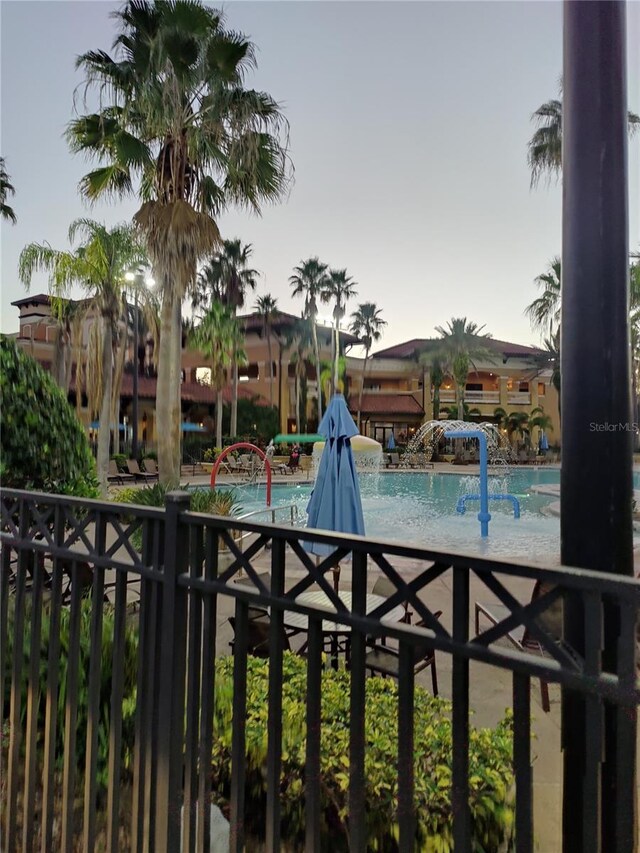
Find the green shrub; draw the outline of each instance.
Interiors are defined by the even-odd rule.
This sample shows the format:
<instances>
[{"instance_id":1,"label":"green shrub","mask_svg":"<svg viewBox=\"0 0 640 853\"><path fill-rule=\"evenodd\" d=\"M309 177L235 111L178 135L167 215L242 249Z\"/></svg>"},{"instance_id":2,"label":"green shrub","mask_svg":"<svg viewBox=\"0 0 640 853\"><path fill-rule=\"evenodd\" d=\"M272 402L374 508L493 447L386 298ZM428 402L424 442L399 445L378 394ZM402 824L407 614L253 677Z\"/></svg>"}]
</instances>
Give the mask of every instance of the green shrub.
<instances>
[{"instance_id":1,"label":"green shrub","mask_svg":"<svg viewBox=\"0 0 640 853\"><path fill-rule=\"evenodd\" d=\"M89 497L98 497L95 466L86 434L64 394L51 377L33 358L21 350L12 339L0 335L0 410L2 414L2 456L0 472L4 486Z\"/></svg>"},{"instance_id":2,"label":"green shrub","mask_svg":"<svg viewBox=\"0 0 640 853\"><path fill-rule=\"evenodd\" d=\"M97 780L100 786L107 786L108 760L114 626L114 613L112 605L104 603L103 614L99 702ZM79 774L78 785L83 781L85 762L89 671L90 667L90 644L91 600L85 597L81 603L79 656L77 698L77 722L75 730L76 754L76 766ZM130 625L125 628L122 742L123 746L123 770L129 771L132 764L136 699L137 633ZM58 696L55 759L56 769L62 770L64 742L67 678L69 659L70 609L65 606L60 610L59 692ZM42 616L39 677L38 732L44 733L50 635L50 607L45 604ZM30 601L27 597L24 633L24 664L22 668L21 699L21 720L24 728L27 705L27 693L31 638ZM10 671L14 636L14 599L10 599L8 618L7 678L5 682L4 707L8 713L11 691Z\"/></svg>"},{"instance_id":3,"label":"green shrub","mask_svg":"<svg viewBox=\"0 0 640 853\"><path fill-rule=\"evenodd\" d=\"M112 458L115 460L118 470L122 472L127 472L127 456L124 454L117 453L119 454L114 454Z\"/></svg>"},{"instance_id":4,"label":"green shrub","mask_svg":"<svg viewBox=\"0 0 640 853\"><path fill-rule=\"evenodd\" d=\"M156 461L157 463L158 457L157 452L154 450L148 450L150 451L145 451L142 455L142 460L147 459L151 459Z\"/></svg>"},{"instance_id":5,"label":"green shrub","mask_svg":"<svg viewBox=\"0 0 640 853\"><path fill-rule=\"evenodd\" d=\"M417 818L416 850L446 853L453 849L451 802L452 730L449 703L416 686L415 697L415 798ZM366 680L365 765L367 850L397 851L397 684L390 679L372 678ZM470 797L474 853L496 851L511 840L513 820L512 785L512 720L511 711L495 729L472 729L469 737ZM322 672L321 792L323 845L337 853L348 850L347 831L349 771L349 717L350 675L348 671L327 669ZM283 837L296 850L304 847L304 769L305 765L307 672L305 660L286 652L283 667L283 727L281 793ZM268 661L249 657L248 668L246 726L246 812L249 830L258 837L263 832L268 732ZM214 785L221 803L229 796L231 758L233 657L217 660L213 760Z\"/></svg>"}]
</instances>

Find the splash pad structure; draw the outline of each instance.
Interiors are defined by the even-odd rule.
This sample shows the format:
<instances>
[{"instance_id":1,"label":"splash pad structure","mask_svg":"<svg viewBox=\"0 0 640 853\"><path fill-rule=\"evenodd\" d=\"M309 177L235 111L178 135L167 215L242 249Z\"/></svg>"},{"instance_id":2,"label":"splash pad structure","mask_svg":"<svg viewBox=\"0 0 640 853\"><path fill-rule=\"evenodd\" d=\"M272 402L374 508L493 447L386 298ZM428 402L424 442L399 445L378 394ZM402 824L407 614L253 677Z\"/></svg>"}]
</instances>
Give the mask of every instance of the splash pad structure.
<instances>
[{"instance_id":1,"label":"splash pad structure","mask_svg":"<svg viewBox=\"0 0 640 853\"><path fill-rule=\"evenodd\" d=\"M477 516L481 527L481 534L483 538L488 536L488 527L491 517L488 507L489 498L487 465L488 461L488 445L486 432L481 429L457 429L443 432L444 438L463 439L477 439L479 443L480 457L480 495L470 494L462 496L459 500L456 509L458 513L464 514L466 507L466 501L480 501L480 511ZM514 495L506 494L492 495L492 499L501 500L510 500L514 507L514 518L520 518L520 508L518 499ZM464 422L455 422L459 425Z\"/></svg>"},{"instance_id":2,"label":"splash pad structure","mask_svg":"<svg viewBox=\"0 0 640 853\"><path fill-rule=\"evenodd\" d=\"M374 473L379 472L382 466L383 460L383 452L382 445L373 439L360 435L356 435L350 441L357 472ZM324 447L325 442L322 440L314 443L312 461L314 476L318 466Z\"/></svg>"},{"instance_id":3,"label":"splash pad structure","mask_svg":"<svg viewBox=\"0 0 640 853\"><path fill-rule=\"evenodd\" d=\"M460 433L467 431L481 432L485 436L487 455L487 462L493 466L501 466L506 469L510 464L515 462L513 450L507 440L500 432L494 423L484 422L480 424L451 419L453 420L432 420L424 422L407 445L405 457L420 451L424 451L430 461L442 438L464 438Z\"/></svg>"}]
</instances>

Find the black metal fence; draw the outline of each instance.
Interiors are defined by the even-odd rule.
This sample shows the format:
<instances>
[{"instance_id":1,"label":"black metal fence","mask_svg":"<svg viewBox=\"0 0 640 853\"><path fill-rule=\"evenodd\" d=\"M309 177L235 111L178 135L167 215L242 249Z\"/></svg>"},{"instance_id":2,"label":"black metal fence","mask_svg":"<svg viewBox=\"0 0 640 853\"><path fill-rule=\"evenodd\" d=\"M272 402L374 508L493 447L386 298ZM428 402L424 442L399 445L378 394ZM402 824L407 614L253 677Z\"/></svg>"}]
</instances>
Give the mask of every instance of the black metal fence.
<instances>
[{"instance_id":1,"label":"black metal fence","mask_svg":"<svg viewBox=\"0 0 640 853\"><path fill-rule=\"evenodd\" d=\"M533 851L530 679L559 683L567 696L582 696L589 708L589 729L584 738L584 763L576 783L593 806L575 831L583 850L598 850L601 807L615 810L620 851L634 850L636 715L640 697L636 669L636 628L640 584L632 579L572 569L550 569L441 553L378 541L234 521L233 527L250 538L240 547L227 519L190 513L188 493L170 493L164 511L5 489L1 495L1 692L3 850L94 850L100 817L108 850L171 851L186 850L209 850L216 637L220 596L235 598L232 755L229 812L232 851L245 850L245 777L249 606L269 607L268 739L264 815L267 851L283 851L279 800L282 754L283 627L285 611L307 614L306 766L304 776L305 851L321 850L321 675L323 664L322 618L327 611L301 603L297 597L314 585L335 605L335 621L350 627L349 799L349 850L365 851L365 662L368 638L384 635L396 641L399 649L397 795L398 851L415 850L413 650L420 643L452 657L452 788L453 845L456 851L472 850L472 825L469 807L469 664L477 660L513 673L515 813L515 850ZM579 656L545 629L539 616L570 595L584 602L586 652ZM127 632L132 612L137 636L132 756L123 754L123 717ZM470 638L472 576L508 608L506 617L479 635ZM599 778L605 707L611 709L618 734L618 777L615 791L602 802ZM601 671L601 628L604 608L615 608L620 621L617 673ZM367 579L372 570L387 577L396 590L379 608L366 614ZM445 576L451 580L450 612L440 621L427 603L430 583ZM352 561L351 608L337 596L328 574L338 559ZM495 642L522 624L545 652L536 656ZM519 603L504 584L515 578L546 582L548 591L531 602ZM105 653L102 628L107 609L113 622L109 684L100 683ZM426 627L380 620L405 601ZM253 560L266 547L270 549L270 588L258 577ZM336 551L318 562L303 547L303 540L330 545ZM124 764L130 766L132 801L124 808L120 783ZM99 738L108 739L106 779L98 783ZM61 621L68 625L65 668L61 673ZM285 578L293 563L304 570L285 592ZM89 649L81 649L82 619L89 619ZM412 560L413 580L402 579L402 563ZM85 694L78 693L80 667L87 667ZM79 712L86 721L84 744L77 737ZM254 583L253 587L233 583L240 570ZM84 751L84 771L78 772L78 751ZM40 649L46 620L46 658ZM43 670L47 685L39 696Z\"/></svg>"}]
</instances>

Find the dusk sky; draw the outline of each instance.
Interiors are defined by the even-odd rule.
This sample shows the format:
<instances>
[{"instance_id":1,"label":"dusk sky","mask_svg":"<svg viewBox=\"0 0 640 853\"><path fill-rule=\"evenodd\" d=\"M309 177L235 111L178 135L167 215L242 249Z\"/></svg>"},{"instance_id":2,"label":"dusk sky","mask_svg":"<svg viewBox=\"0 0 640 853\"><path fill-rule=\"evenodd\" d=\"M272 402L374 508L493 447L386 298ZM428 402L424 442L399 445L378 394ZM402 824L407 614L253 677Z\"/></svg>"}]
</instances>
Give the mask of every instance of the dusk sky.
<instances>
[{"instance_id":1,"label":"dusk sky","mask_svg":"<svg viewBox=\"0 0 640 853\"><path fill-rule=\"evenodd\" d=\"M561 187L557 183L531 190L525 150L533 129L529 116L542 102L557 96L562 64L562 5L556 2L336 2L263 2L225 3L228 26L246 32L258 46L258 69L246 83L267 91L280 102L291 126L290 141L296 179L287 201L265 209L261 218L233 211L219 221L222 236L254 244L253 265L263 273L259 293L271 292L283 310L300 313L303 300L290 298L288 276L299 261L315 254L334 268L346 268L358 283L359 297L347 308L354 311L358 301L376 301L389 324L381 346L431 334L453 316L468 316L498 338L524 343L539 342L522 311L537 293L534 280L561 249ZM16 190L12 203L19 225L2 224L2 332L16 331L18 312L9 303L26 295L17 275L18 255L28 241L47 241L56 248L67 248L66 228L75 217L88 215L111 224L130 218L137 208L135 200L87 208L77 195L77 183L89 166L80 156L71 156L61 135L73 112L73 92L82 79L73 67L76 55L89 49L111 49L115 27L108 14L117 6L107 2L3 2L1 6L1 153ZM628 3L629 107L640 113L640 2ZM630 247L640 251L639 134L630 141ZM49 289L44 275L31 285L34 293Z\"/></svg>"}]
</instances>

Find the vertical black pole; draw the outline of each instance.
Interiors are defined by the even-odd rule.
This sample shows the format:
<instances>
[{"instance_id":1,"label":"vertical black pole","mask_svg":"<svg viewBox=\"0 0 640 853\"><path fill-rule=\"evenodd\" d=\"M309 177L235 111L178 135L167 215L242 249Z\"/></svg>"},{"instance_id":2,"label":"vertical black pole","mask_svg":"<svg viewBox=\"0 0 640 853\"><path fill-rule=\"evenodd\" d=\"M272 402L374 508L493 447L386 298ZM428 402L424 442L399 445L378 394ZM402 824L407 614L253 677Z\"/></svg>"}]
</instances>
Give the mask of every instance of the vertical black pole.
<instances>
[{"instance_id":1,"label":"vertical black pole","mask_svg":"<svg viewBox=\"0 0 640 853\"><path fill-rule=\"evenodd\" d=\"M561 333L562 403L561 547L563 564L631 575L633 570L631 514L632 488L632 441L628 301L627 115L625 3L621 0L564 0L562 328ZM587 839L583 839L586 721L584 702L574 693L563 691L564 796L563 809L563 851L587 850ZM613 709L607 706L601 800L602 850L628 850L625 839L616 837L615 811L617 803L615 753L616 731ZM565 637L579 652L584 652L586 630L583 607L574 599L565 604ZM603 667L615 672L619 615L605 607Z\"/></svg>"},{"instance_id":2,"label":"vertical black pole","mask_svg":"<svg viewBox=\"0 0 640 853\"><path fill-rule=\"evenodd\" d=\"M134 317L133 354L133 392L132 415L132 444L131 455L133 459L138 459L138 373L139 367L138 350L139 342L138 337L139 333L138 326L139 319L138 314L138 292L136 288L134 292ZM139 275L135 278L139 279Z\"/></svg>"}]
</instances>

